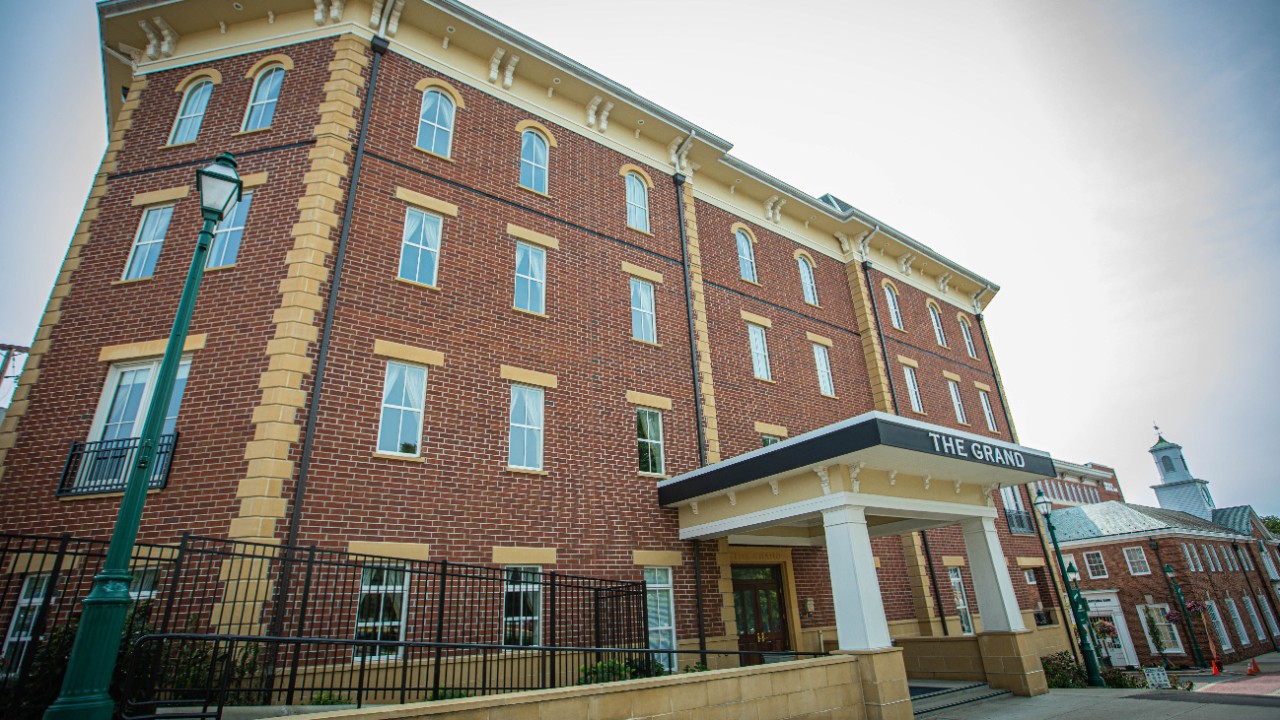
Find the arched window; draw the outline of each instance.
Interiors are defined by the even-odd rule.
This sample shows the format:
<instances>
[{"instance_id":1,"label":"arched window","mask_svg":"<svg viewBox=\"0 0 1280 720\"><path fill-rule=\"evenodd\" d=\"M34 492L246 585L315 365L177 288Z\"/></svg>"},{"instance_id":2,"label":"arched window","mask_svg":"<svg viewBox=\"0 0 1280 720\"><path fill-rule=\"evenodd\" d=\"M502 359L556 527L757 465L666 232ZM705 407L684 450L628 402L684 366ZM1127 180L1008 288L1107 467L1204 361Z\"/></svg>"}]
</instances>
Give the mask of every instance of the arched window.
<instances>
[{"instance_id":1,"label":"arched window","mask_svg":"<svg viewBox=\"0 0 1280 720\"><path fill-rule=\"evenodd\" d=\"M811 260L803 254L797 256L800 278L805 302L815 306L819 304L814 273L814 269Z\"/></svg>"},{"instance_id":2,"label":"arched window","mask_svg":"<svg viewBox=\"0 0 1280 720\"><path fill-rule=\"evenodd\" d=\"M279 65L272 65L259 73L256 79L250 101L244 121L242 131L250 131L268 128L271 125L285 73L284 67Z\"/></svg>"},{"instance_id":3,"label":"arched window","mask_svg":"<svg viewBox=\"0 0 1280 720\"><path fill-rule=\"evenodd\" d=\"M626 180L627 223L629 227L648 232L650 228L649 224L648 187L643 177L635 172L627 172Z\"/></svg>"},{"instance_id":4,"label":"arched window","mask_svg":"<svg viewBox=\"0 0 1280 720\"><path fill-rule=\"evenodd\" d=\"M946 347L947 343L939 309L936 305L929 303L928 308L932 324L935 334L936 341L938 345Z\"/></svg>"},{"instance_id":5,"label":"arched window","mask_svg":"<svg viewBox=\"0 0 1280 720\"><path fill-rule=\"evenodd\" d=\"M437 89L429 89L423 92L416 146L427 151L443 157L450 157L455 115L455 104L447 94Z\"/></svg>"},{"instance_id":6,"label":"arched window","mask_svg":"<svg viewBox=\"0 0 1280 720\"><path fill-rule=\"evenodd\" d=\"M735 233L741 278L753 282L757 282L757 277L752 238L743 230L739 229Z\"/></svg>"},{"instance_id":7,"label":"arched window","mask_svg":"<svg viewBox=\"0 0 1280 720\"><path fill-rule=\"evenodd\" d=\"M523 131L521 138L520 175L520 185L540 193L546 194L548 183L548 141L543 135L535 130L530 129Z\"/></svg>"},{"instance_id":8,"label":"arched window","mask_svg":"<svg viewBox=\"0 0 1280 720\"><path fill-rule=\"evenodd\" d=\"M959 320L964 342L968 353L972 358L978 358L969 323L962 315Z\"/></svg>"},{"instance_id":9,"label":"arched window","mask_svg":"<svg viewBox=\"0 0 1280 720\"><path fill-rule=\"evenodd\" d=\"M894 328L895 328L903 331L904 327L898 300L898 295L892 285L885 284L884 288L890 316L891 322Z\"/></svg>"},{"instance_id":10,"label":"arched window","mask_svg":"<svg viewBox=\"0 0 1280 720\"><path fill-rule=\"evenodd\" d=\"M171 135L169 144L173 145L194 142L197 138L213 87L213 82L209 80L200 80L189 87L184 95Z\"/></svg>"}]
</instances>

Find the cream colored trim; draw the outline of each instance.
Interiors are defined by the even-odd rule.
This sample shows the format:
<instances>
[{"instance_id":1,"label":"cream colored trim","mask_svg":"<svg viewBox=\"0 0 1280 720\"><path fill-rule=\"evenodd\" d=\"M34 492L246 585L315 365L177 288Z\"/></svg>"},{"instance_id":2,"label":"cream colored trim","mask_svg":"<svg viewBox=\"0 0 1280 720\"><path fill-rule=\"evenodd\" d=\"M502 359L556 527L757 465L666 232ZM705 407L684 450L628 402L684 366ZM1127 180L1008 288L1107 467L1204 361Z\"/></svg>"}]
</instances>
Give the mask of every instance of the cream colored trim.
<instances>
[{"instance_id":1,"label":"cream colored trim","mask_svg":"<svg viewBox=\"0 0 1280 720\"><path fill-rule=\"evenodd\" d=\"M741 310L740 313L742 319L750 323L765 327L766 328L771 328L772 324L771 320L762 316L749 312L745 310Z\"/></svg>"},{"instance_id":2,"label":"cream colored trim","mask_svg":"<svg viewBox=\"0 0 1280 720\"><path fill-rule=\"evenodd\" d=\"M991 387L985 383L974 381L973 384L977 389L990 393L991 391Z\"/></svg>"},{"instance_id":3,"label":"cream colored trim","mask_svg":"<svg viewBox=\"0 0 1280 720\"><path fill-rule=\"evenodd\" d=\"M878 569L881 568L881 561L880 557L876 556L873 556L874 566L874 567Z\"/></svg>"},{"instance_id":4,"label":"cream colored trim","mask_svg":"<svg viewBox=\"0 0 1280 720\"><path fill-rule=\"evenodd\" d=\"M962 556L954 556L944 555L942 558L942 562L945 567L962 567L966 566L966 559Z\"/></svg>"},{"instance_id":5,"label":"cream colored trim","mask_svg":"<svg viewBox=\"0 0 1280 720\"><path fill-rule=\"evenodd\" d=\"M503 364L500 369L500 377L517 383L545 387L554 389L558 387L558 379L556 375L529 370Z\"/></svg>"},{"instance_id":6,"label":"cream colored trim","mask_svg":"<svg viewBox=\"0 0 1280 720\"><path fill-rule=\"evenodd\" d=\"M655 551L633 550L633 564L644 566L671 567L682 566L684 563L681 551Z\"/></svg>"},{"instance_id":7,"label":"cream colored trim","mask_svg":"<svg viewBox=\"0 0 1280 720\"><path fill-rule=\"evenodd\" d=\"M516 225L508 223L507 228L507 234L513 237L547 247L551 249L559 249L559 242L556 238Z\"/></svg>"},{"instance_id":8,"label":"cream colored trim","mask_svg":"<svg viewBox=\"0 0 1280 720\"><path fill-rule=\"evenodd\" d=\"M436 366L444 366L446 357L440 352L411 346L375 338L373 354L421 365Z\"/></svg>"},{"instance_id":9,"label":"cream colored trim","mask_svg":"<svg viewBox=\"0 0 1280 720\"><path fill-rule=\"evenodd\" d=\"M348 544L348 552L353 554L395 558L408 560L427 561L430 556L430 545L418 543L367 541L351 540Z\"/></svg>"},{"instance_id":10,"label":"cream colored trim","mask_svg":"<svg viewBox=\"0 0 1280 720\"><path fill-rule=\"evenodd\" d=\"M542 134L547 141L549 146L554 148L559 146L554 136L546 126L536 121L527 119L519 122L516 126L517 134L523 134L524 130L533 129Z\"/></svg>"},{"instance_id":11,"label":"cream colored trim","mask_svg":"<svg viewBox=\"0 0 1280 720\"><path fill-rule=\"evenodd\" d=\"M415 85L415 90L425 93L428 89L437 89L449 95L458 109L465 109L465 102L460 92L452 85L441 79L428 77L421 80Z\"/></svg>"},{"instance_id":12,"label":"cream colored trim","mask_svg":"<svg viewBox=\"0 0 1280 720\"><path fill-rule=\"evenodd\" d=\"M1027 568L1044 567L1046 564L1043 557L1036 557L1020 556L1016 558L1016 560L1018 567Z\"/></svg>"},{"instance_id":13,"label":"cream colored trim","mask_svg":"<svg viewBox=\"0 0 1280 720\"><path fill-rule=\"evenodd\" d=\"M895 282L889 278L882 278L881 282L881 286L883 287L887 286L892 288L895 294L898 298L901 304L901 294L898 289Z\"/></svg>"},{"instance_id":14,"label":"cream colored trim","mask_svg":"<svg viewBox=\"0 0 1280 720\"><path fill-rule=\"evenodd\" d=\"M743 223L739 222L736 222L731 225L730 232L731 235L735 235L738 230L741 230L745 232L751 240L754 245L758 242L754 232L752 231L750 227Z\"/></svg>"},{"instance_id":15,"label":"cream colored trim","mask_svg":"<svg viewBox=\"0 0 1280 720\"><path fill-rule=\"evenodd\" d=\"M793 253L793 258L797 260L801 257L805 257L809 262L811 267L816 271L816 267L817 265L812 255L806 250L798 247Z\"/></svg>"},{"instance_id":16,"label":"cream colored trim","mask_svg":"<svg viewBox=\"0 0 1280 720\"><path fill-rule=\"evenodd\" d=\"M909 366L915 368L919 369L919 363L914 360L898 354L897 359L901 364Z\"/></svg>"},{"instance_id":17,"label":"cream colored trim","mask_svg":"<svg viewBox=\"0 0 1280 720\"><path fill-rule=\"evenodd\" d=\"M824 336L810 332L806 332L806 337L810 342L823 345L829 348L833 347L833 340Z\"/></svg>"},{"instance_id":18,"label":"cream colored trim","mask_svg":"<svg viewBox=\"0 0 1280 720\"><path fill-rule=\"evenodd\" d=\"M672 407L672 400L668 398L630 390L626 394L627 403L664 410L670 410Z\"/></svg>"},{"instance_id":19,"label":"cream colored trim","mask_svg":"<svg viewBox=\"0 0 1280 720\"><path fill-rule=\"evenodd\" d=\"M540 565L557 564L557 548L521 547L507 547L493 546L492 551L492 560L493 564L512 565Z\"/></svg>"},{"instance_id":20,"label":"cream colored trim","mask_svg":"<svg viewBox=\"0 0 1280 720\"><path fill-rule=\"evenodd\" d=\"M294 62L289 56L282 54L273 54L262 58L251 66L244 76L249 79L254 79L264 70L269 66L276 65L283 67L286 71L290 71L294 69Z\"/></svg>"},{"instance_id":21,"label":"cream colored trim","mask_svg":"<svg viewBox=\"0 0 1280 720\"><path fill-rule=\"evenodd\" d=\"M949 371L944 370L942 374L946 379L954 381L958 383L962 382L962 379L959 375Z\"/></svg>"},{"instance_id":22,"label":"cream colored trim","mask_svg":"<svg viewBox=\"0 0 1280 720\"><path fill-rule=\"evenodd\" d=\"M175 92L181 95L185 93L189 87L199 80L206 79L210 80L215 86L222 83L222 75L218 70L211 68L202 68L191 73L182 79L175 87Z\"/></svg>"},{"instance_id":23,"label":"cream colored trim","mask_svg":"<svg viewBox=\"0 0 1280 720\"><path fill-rule=\"evenodd\" d=\"M458 216L459 211L458 206L439 199L428 196L403 187L397 187L395 195L397 199L427 210L440 214L454 217Z\"/></svg>"},{"instance_id":24,"label":"cream colored trim","mask_svg":"<svg viewBox=\"0 0 1280 720\"><path fill-rule=\"evenodd\" d=\"M162 338L149 341L107 346L102 348L98 358L98 362L115 362L134 359L163 356L168 340ZM208 336L204 333L187 336L182 352L189 352L204 349Z\"/></svg>"},{"instance_id":25,"label":"cream colored trim","mask_svg":"<svg viewBox=\"0 0 1280 720\"><path fill-rule=\"evenodd\" d=\"M642 178L650 189L654 188L654 183L647 171L635 164L628 163L621 166L619 175L626 177L628 173L634 172Z\"/></svg>"},{"instance_id":26,"label":"cream colored trim","mask_svg":"<svg viewBox=\"0 0 1280 720\"><path fill-rule=\"evenodd\" d=\"M255 173L241 176L242 186L243 189L248 189L263 185L268 181L268 172L263 172Z\"/></svg>"},{"instance_id":27,"label":"cream colored trim","mask_svg":"<svg viewBox=\"0 0 1280 720\"><path fill-rule=\"evenodd\" d=\"M146 206L175 201L188 197L191 190L191 186L181 186L141 193L134 195L130 204L135 207Z\"/></svg>"},{"instance_id":28,"label":"cream colored trim","mask_svg":"<svg viewBox=\"0 0 1280 720\"><path fill-rule=\"evenodd\" d=\"M626 273L635 277L655 283L660 284L664 281L663 276L661 273L643 268L625 261L621 262L621 269Z\"/></svg>"},{"instance_id":29,"label":"cream colored trim","mask_svg":"<svg viewBox=\"0 0 1280 720\"><path fill-rule=\"evenodd\" d=\"M755 431L760 434L774 436L783 438L788 437L788 429L784 426L757 421L754 424Z\"/></svg>"}]
</instances>

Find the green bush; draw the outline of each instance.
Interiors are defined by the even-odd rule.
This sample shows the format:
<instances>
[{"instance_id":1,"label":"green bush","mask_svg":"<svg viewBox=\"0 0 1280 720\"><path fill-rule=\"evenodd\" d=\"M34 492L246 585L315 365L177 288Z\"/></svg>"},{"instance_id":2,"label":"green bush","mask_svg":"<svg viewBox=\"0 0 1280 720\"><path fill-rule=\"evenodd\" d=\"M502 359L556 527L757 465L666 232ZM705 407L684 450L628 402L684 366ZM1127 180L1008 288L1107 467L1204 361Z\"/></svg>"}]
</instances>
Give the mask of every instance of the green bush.
<instances>
[{"instance_id":1,"label":"green bush","mask_svg":"<svg viewBox=\"0 0 1280 720\"><path fill-rule=\"evenodd\" d=\"M580 676L578 685L611 682L638 678L662 676L668 674L664 665L651 656L634 658L621 662L611 660L598 662L593 665L580 667Z\"/></svg>"},{"instance_id":2,"label":"green bush","mask_svg":"<svg viewBox=\"0 0 1280 720\"><path fill-rule=\"evenodd\" d=\"M1116 688L1120 689L1131 688L1142 688L1147 687L1145 676L1135 675L1127 673L1117 668L1107 668L1100 673L1108 688Z\"/></svg>"},{"instance_id":3,"label":"green bush","mask_svg":"<svg viewBox=\"0 0 1280 720\"><path fill-rule=\"evenodd\" d=\"M1062 651L1041 658L1048 686L1052 688L1082 688L1086 686L1086 673L1070 651Z\"/></svg>"},{"instance_id":4,"label":"green bush","mask_svg":"<svg viewBox=\"0 0 1280 720\"><path fill-rule=\"evenodd\" d=\"M355 701L350 696L344 695L339 695L331 691L325 691L313 695L307 704L312 705L354 705Z\"/></svg>"}]
</instances>

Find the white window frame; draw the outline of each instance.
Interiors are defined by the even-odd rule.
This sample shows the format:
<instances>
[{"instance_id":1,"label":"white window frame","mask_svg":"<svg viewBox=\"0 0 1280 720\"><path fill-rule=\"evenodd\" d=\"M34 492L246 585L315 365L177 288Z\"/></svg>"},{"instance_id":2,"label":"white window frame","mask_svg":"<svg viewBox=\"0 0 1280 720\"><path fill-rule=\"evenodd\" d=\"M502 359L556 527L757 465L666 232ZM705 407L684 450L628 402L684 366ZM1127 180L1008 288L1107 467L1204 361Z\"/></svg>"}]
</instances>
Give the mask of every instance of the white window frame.
<instances>
[{"instance_id":1,"label":"white window frame","mask_svg":"<svg viewBox=\"0 0 1280 720\"><path fill-rule=\"evenodd\" d=\"M1261 619L1254 604L1253 598L1246 593L1242 593L1242 602L1250 621L1254 628L1256 637L1259 642L1265 642L1269 637L1264 627Z\"/></svg>"},{"instance_id":2,"label":"white window frame","mask_svg":"<svg viewBox=\"0 0 1280 720\"><path fill-rule=\"evenodd\" d=\"M648 184L640 174L634 171L629 171L625 178L625 194L628 227L644 232L650 232L649 213Z\"/></svg>"},{"instance_id":3,"label":"white window frame","mask_svg":"<svg viewBox=\"0 0 1280 720\"><path fill-rule=\"evenodd\" d=\"M159 260L175 206L170 204L145 207L121 277L122 280L133 280L153 277ZM142 260L136 273L132 270L140 248L145 248L148 254L154 244L155 255L151 262L150 270L144 275L146 259ZM154 214L165 214L162 227L157 236L154 225L149 228L148 221ZM144 240L144 232L148 232L148 236ZM150 258L149 254L143 258Z\"/></svg>"},{"instance_id":4,"label":"white window frame","mask_svg":"<svg viewBox=\"0 0 1280 720\"><path fill-rule=\"evenodd\" d=\"M1107 569L1103 555L1100 551L1084 551L1083 556L1089 579L1099 579L1108 578L1109 574ZM1094 560L1101 566L1101 572L1095 573Z\"/></svg>"},{"instance_id":5,"label":"white window frame","mask_svg":"<svg viewBox=\"0 0 1280 720\"><path fill-rule=\"evenodd\" d=\"M675 623L675 600L672 567L644 567L644 579L646 583L646 620L650 649L674 649L678 648ZM662 663L667 672L676 672L676 654L652 654L658 662ZM662 597L666 598L666 618L661 617L661 603L654 602ZM655 634L665 639L655 643Z\"/></svg>"},{"instance_id":6,"label":"white window frame","mask_svg":"<svg viewBox=\"0 0 1280 720\"><path fill-rule=\"evenodd\" d=\"M503 616L501 645L536 646L541 645L543 607L542 567L537 565L509 565L504 568L504 591ZM535 614L531 615L508 615L507 610L507 601L512 593L518 593L522 599L520 605L524 606L523 598L529 595L534 595ZM520 642L509 642L508 627L514 621L522 627ZM526 623L532 623L532 635L526 638L523 628ZM524 573L533 573L534 582L530 582Z\"/></svg>"},{"instance_id":7,"label":"white window frame","mask_svg":"<svg viewBox=\"0 0 1280 720\"><path fill-rule=\"evenodd\" d=\"M253 191L244 191L239 199L232 202L222 220L216 225L207 258L206 268L228 267L236 264L253 195ZM234 240L234 246L229 252L228 249Z\"/></svg>"},{"instance_id":8,"label":"white window frame","mask_svg":"<svg viewBox=\"0 0 1280 720\"><path fill-rule=\"evenodd\" d=\"M1253 642L1249 634L1234 598L1225 595L1224 599L1230 616L1240 639L1243 647L1247 647L1251 646Z\"/></svg>"},{"instance_id":9,"label":"white window frame","mask_svg":"<svg viewBox=\"0 0 1280 720\"><path fill-rule=\"evenodd\" d=\"M1069 567L1075 563L1074 554L1068 553L1062 555L1062 560L1063 564L1062 568L1064 575ZM1076 570L1082 573L1085 571L1078 565L1076 565Z\"/></svg>"},{"instance_id":10,"label":"white window frame","mask_svg":"<svg viewBox=\"0 0 1280 720\"><path fill-rule=\"evenodd\" d=\"M652 450L656 451L657 467L656 471L652 469L646 470L639 464L640 455L638 452L638 470L640 474L652 476L665 476L665 456L663 414L660 409L638 406L636 418L637 438L638 447L649 446ZM642 436L641 430L645 425L644 418L656 418L657 439Z\"/></svg>"},{"instance_id":11,"label":"white window frame","mask_svg":"<svg viewBox=\"0 0 1280 720\"><path fill-rule=\"evenodd\" d=\"M953 593L957 614L961 624L962 634L967 635L973 635L975 631L963 579L963 574L960 567L948 567L948 575Z\"/></svg>"},{"instance_id":12,"label":"white window frame","mask_svg":"<svg viewBox=\"0 0 1280 720\"><path fill-rule=\"evenodd\" d=\"M1188 572L1194 572L1199 571L1191 553L1191 548L1194 546L1190 546L1184 541L1181 545L1184 552L1184 557L1186 561Z\"/></svg>"},{"instance_id":13,"label":"white window frame","mask_svg":"<svg viewBox=\"0 0 1280 720\"><path fill-rule=\"evenodd\" d=\"M16 669L21 667L24 657L34 638L33 633L36 617L47 593L51 590L50 585L51 573L34 573L25 575L19 588L19 592L3 644L0 648L0 660L10 656L11 645L21 645L14 655L13 670L7 673L0 673L0 677L16 675ZM20 627L20 620L28 626L25 630ZM33 584L32 594L28 597L28 590ZM26 623L28 616L30 621Z\"/></svg>"},{"instance_id":14,"label":"white window frame","mask_svg":"<svg viewBox=\"0 0 1280 720\"><path fill-rule=\"evenodd\" d=\"M128 371L146 368L148 372L131 433L118 439L126 437L139 437L146 418L162 358L153 358L144 360L120 362L111 365L102 389L88 438L90 442L103 440L103 435L113 403L116 389L122 374ZM190 355L183 355L180 361L170 405L166 410L166 426L176 422L176 416L171 416L169 411L173 409L173 399L177 400L179 413L185 389L185 385L189 376L192 359ZM162 434L173 432L172 428L162 427ZM182 383L180 390L178 382Z\"/></svg>"},{"instance_id":15,"label":"white window frame","mask_svg":"<svg viewBox=\"0 0 1280 720\"><path fill-rule=\"evenodd\" d=\"M1151 568L1145 554L1145 549L1141 546L1124 547L1122 551L1129 571L1131 576L1140 576L1152 574ZM1146 570L1135 570L1135 551L1138 560L1140 560L1141 566Z\"/></svg>"},{"instance_id":16,"label":"white window frame","mask_svg":"<svg viewBox=\"0 0 1280 720\"><path fill-rule=\"evenodd\" d=\"M984 413L984 417L988 430L992 432L998 432L998 428L988 392L984 390L979 390L980 404Z\"/></svg>"},{"instance_id":17,"label":"white window frame","mask_svg":"<svg viewBox=\"0 0 1280 720\"><path fill-rule=\"evenodd\" d=\"M753 375L756 379L772 381L766 331L765 327L752 323L747 323L750 349L753 369Z\"/></svg>"},{"instance_id":18,"label":"white window frame","mask_svg":"<svg viewBox=\"0 0 1280 720\"><path fill-rule=\"evenodd\" d=\"M1034 569L1024 569L1024 577L1026 584L1031 585L1038 585Z\"/></svg>"},{"instance_id":19,"label":"white window frame","mask_svg":"<svg viewBox=\"0 0 1280 720\"><path fill-rule=\"evenodd\" d=\"M1255 566L1250 552L1247 546L1243 547L1233 547L1238 552L1239 558L1244 567L1244 571L1251 572L1255 571Z\"/></svg>"},{"instance_id":20,"label":"white window frame","mask_svg":"<svg viewBox=\"0 0 1280 720\"><path fill-rule=\"evenodd\" d=\"M398 626L397 642L404 642L407 624L406 619L409 601L410 578L406 568L402 565L391 563L362 566L357 598L355 624L353 638L359 641L360 630L372 628L376 630ZM400 599L399 618L393 621L385 620L383 616L386 607L384 599L378 602L378 620L362 621L360 617L360 608L366 596L371 595L395 597L398 593ZM365 647L356 644L353 648L353 660L367 662L399 659L403 653L403 646L398 646L389 652L385 646L373 646L371 654L363 654ZM375 583L369 579L371 571L382 571L383 582ZM388 575L398 572L400 579L399 583L388 582ZM380 631L377 636L381 639Z\"/></svg>"},{"instance_id":21,"label":"white window frame","mask_svg":"<svg viewBox=\"0 0 1280 720\"><path fill-rule=\"evenodd\" d=\"M960 393L959 383L948 378L947 380L950 396L952 401L956 419L958 423L968 425L967 416Z\"/></svg>"},{"instance_id":22,"label":"white window frame","mask_svg":"<svg viewBox=\"0 0 1280 720\"><path fill-rule=\"evenodd\" d=\"M942 347L948 347L945 331L942 322L940 311L937 305L929 302L927 305L937 344Z\"/></svg>"},{"instance_id":23,"label":"white window frame","mask_svg":"<svg viewBox=\"0 0 1280 720\"><path fill-rule=\"evenodd\" d=\"M424 366L392 360L388 360L386 366L379 406L379 416L378 433L375 440L376 451L380 454L408 457L421 457L423 448L422 438L425 408L426 387L429 377L428 369ZM388 419L388 411L399 412L399 430L396 450L382 447L383 431ZM413 436L417 441L414 450L409 452L400 449L403 445L404 420L406 416L416 420ZM391 398L391 403L387 395L393 372L398 369L403 371L404 393L400 399ZM422 372L422 391L415 397L406 397L410 390L410 373ZM411 404L402 404L407 399Z\"/></svg>"},{"instance_id":24,"label":"white window frame","mask_svg":"<svg viewBox=\"0 0 1280 720\"><path fill-rule=\"evenodd\" d=\"M749 282L758 283L758 277L754 253L754 238L744 230L738 228L735 232L735 241L739 263L740 278Z\"/></svg>"},{"instance_id":25,"label":"white window frame","mask_svg":"<svg viewBox=\"0 0 1280 720\"><path fill-rule=\"evenodd\" d=\"M169 136L169 145L176 145L193 143L197 140L214 86L211 79L205 78L192 83L184 93ZM194 123L194 129L189 138L180 139L179 132L188 121ZM200 101L199 111L195 111L191 104L197 102L196 92L207 87L208 90Z\"/></svg>"},{"instance_id":26,"label":"white window frame","mask_svg":"<svg viewBox=\"0 0 1280 720\"><path fill-rule=\"evenodd\" d=\"M910 404L913 411L923 414L924 409L918 381L914 367L905 364L902 366L908 389Z\"/></svg>"},{"instance_id":27,"label":"white window frame","mask_svg":"<svg viewBox=\"0 0 1280 720\"><path fill-rule=\"evenodd\" d=\"M799 271L804 299L807 304L815 306L819 306L819 302L816 285L815 269L811 260L801 253L797 258L798 267Z\"/></svg>"},{"instance_id":28,"label":"white window frame","mask_svg":"<svg viewBox=\"0 0 1280 720\"><path fill-rule=\"evenodd\" d=\"M508 455L508 467L519 469L541 471L545 465L544 443L545 439L545 393L542 387L512 383L511 387L511 396L509 416ZM528 443L526 442L526 451L523 458L515 458L515 436L518 431L526 434L526 440L533 438L536 464L526 464L529 459ZM516 422L517 401L523 397L535 399L538 417L533 419L525 418L525 422Z\"/></svg>"},{"instance_id":29,"label":"white window frame","mask_svg":"<svg viewBox=\"0 0 1280 720\"><path fill-rule=\"evenodd\" d=\"M520 167L520 186L541 194L548 194L550 141L546 136L534 129L525 129L521 134ZM539 146L544 156L540 164L536 155ZM525 167L529 167L529 184L525 183ZM533 137L536 142L526 142L527 137Z\"/></svg>"},{"instance_id":30,"label":"white window frame","mask_svg":"<svg viewBox=\"0 0 1280 720\"><path fill-rule=\"evenodd\" d=\"M451 158L452 142L456 120L456 104L450 95L438 88L429 87L424 91L420 106L418 130L415 139L415 147L435 155L445 158ZM435 115L431 120L426 117L428 100L433 94L436 98ZM431 147L424 146L422 142L425 128L430 130ZM436 149L437 141L441 136L445 137L443 152Z\"/></svg>"},{"instance_id":31,"label":"white window frame","mask_svg":"<svg viewBox=\"0 0 1280 720\"><path fill-rule=\"evenodd\" d=\"M397 274L399 279L430 287L438 287L444 219L439 215L411 206L406 208ZM417 258L412 275L407 274L407 262L410 248L417 249ZM431 261L429 277L422 279L423 259L429 256ZM416 217L421 220L416 233L410 232L410 219Z\"/></svg>"},{"instance_id":32,"label":"white window frame","mask_svg":"<svg viewBox=\"0 0 1280 720\"><path fill-rule=\"evenodd\" d=\"M658 343L656 332L656 288L652 282L631 276L629 285L631 307L632 329L632 338L639 341L654 344Z\"/></svg>"},{"instance_id":33,"label":"white window frame","mask_svg":"<svg viewBox=\"0 0 1280 720\"><path fill-rule=\"evenodd\" d=\"M275 112L283 85L283 79L286 73L284 66L279 64L273 64L259 71L256 77L242 123L242 132L248 132L267 129L272 126ZM259 93L263 91L263 83L265 79L279 75L280 81L275 87L274 95L265 98L259 97ZM255 124L252 128L249 123L254 117L254 111L259 108L265 108L259 116L259 123L265 118L265 124Z\"/></svg>"},{"instance_id":34,"label":"white window frame","mask_svg":"<svg viewBox=\"0 0 1280 720\"><path fill-rule=\"evenodd\" d=\"M539 315L546 315L546 297L547 255L546 248L529 243L517 242L515 267L513 307L518 310ZM520 258L522 252L526 253L530 260L531 269L541 273L541 277L520 271ZM521 279L525 282L529 291L525 300L531 303L536 296L537 302L537 309L521 306Z\"/></svg>"},{"instance_id":35,"label":"white window frame","mask_svg":"<svg viewBox=\"0 0 1280 720\"><path fill-rule=\"evenodd\" d=\"M1150 610L1157 625L1168 629L1168 635L1166 639L1173 642L1166 642L1165 654L1180 654L1185 655L1185 650L1176 624L1168 622L1166 616L1169 610L1169 604L1154 604L1146 605L1140 604L1135 606L1138 618L1151 655L1159 653L1148 626L1146 610Z\"/></svg>"},{"instance_id":36,"label":"white window frame","mask_svg":"<svg viewBox=\"0 0 1280 720\"><path fill-rule=\"evenodd\" d=\"M835 397L834 382L830 365L829 352L828 348L820 343L812 343L820 392L823 396Z\"/></svg>"},{"instance_id":37,"label":"white window frame","mask_svg":"<svg viewBox=\"0 0 1280 720\"><path fill-rule=\"evenodd\" d=\"M971 358L977 359L978 355L976 349L973 339L970 325L966 317L960 317L959 322L967 352Z\"/></svg>"},{"instance_id":38,"label":"white window frame","mask_svg":"<svg viewBox=\"0 0 1280 720\"><path fill-rule=\"evenodd\" d=\"M1271 606L1266 597L1263 593L1258 593L1257 596L1258 603L1262 609L1268 628L1272 637L1280 636L1280 627L1272 610Z\"/></svg>"},{"instance_id":39,"label":"white window frame","mask_svg":"<svg viewBox=\"0 0 1280 720\"><path fill-rule=\"evenodd\" d=\"M1228 652L1232 651L1234 647L1228 634L1227 629L1218 610L1216 602L1210 598L1205 601L1206 610L1209 614L1211 624L1219 638L1221 647L1223 651Z\"/></svg>"},{"instance_id":40,"label":"white window frame","mask_svg":"<svg viewBox=\"0 0 1280 720\"><path fill-rule=\"evenodd\" d=\"M904 330L904 324L900 309L899 299L896 291L892 285L885 284L884 289L888 306L892 326L899 330Z\"/></svg>"},{"instance_id":41,"label":"white window frame","mask_svg":"<svg viewBox=\"0 0 1280 720\"><path fill-rule=\"evenodd\" d=\"M1201 549L1205 558L1205 564L1208 568L1208 572L1216 572L1217 569L1214 563L1214 559L1210 550L1210 546L1206 544L1201 544Z\"/></svg>"}]
</instances>

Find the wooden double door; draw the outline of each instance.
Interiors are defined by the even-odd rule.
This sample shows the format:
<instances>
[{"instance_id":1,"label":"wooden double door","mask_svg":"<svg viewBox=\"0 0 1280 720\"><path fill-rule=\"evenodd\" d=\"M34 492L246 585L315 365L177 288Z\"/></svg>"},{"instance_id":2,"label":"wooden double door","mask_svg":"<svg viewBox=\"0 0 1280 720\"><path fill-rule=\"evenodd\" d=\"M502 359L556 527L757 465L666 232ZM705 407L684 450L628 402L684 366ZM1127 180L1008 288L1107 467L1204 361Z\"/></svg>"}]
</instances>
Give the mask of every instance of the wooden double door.
<instances>
[{"instance_id":1,"label":"wooden double door","mask_svg":"<svg viewBox=\"0 0 1280 720\"><path fill-rule=\"evenodd\" d=\"M786 620L785 593L782 581L782 567L778 565L733 565L732 577L736 619L739 633L739 650L750 653L742 657L742 665L752 665L764 663L767 658L760 652L784 652L792 650Z\"/></svg>"}]
</instances>

